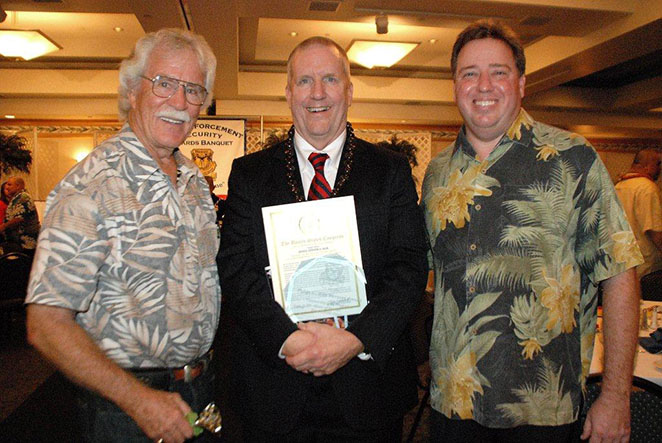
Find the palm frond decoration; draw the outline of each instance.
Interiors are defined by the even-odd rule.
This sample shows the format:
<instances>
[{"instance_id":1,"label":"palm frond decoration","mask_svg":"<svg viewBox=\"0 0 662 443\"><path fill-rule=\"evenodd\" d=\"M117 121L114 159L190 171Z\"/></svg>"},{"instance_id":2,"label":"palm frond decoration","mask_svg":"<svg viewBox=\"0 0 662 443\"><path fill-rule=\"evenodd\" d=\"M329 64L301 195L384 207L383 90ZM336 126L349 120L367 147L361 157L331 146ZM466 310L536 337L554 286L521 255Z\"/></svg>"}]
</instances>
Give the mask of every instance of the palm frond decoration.
<instances>
[{"instance_id":1,"label":"palm frond decoration","mask_svg":"<svg viewBox=\"0 0 662 443\"><path fill-rule=\"evenodd\" d=\"M525 359L533 360L538 353L542 352L542 347L547 345L554 337L558 335L558 331L550 331L545 327L548 319L547 311L541 304L537 303L535 294L531 293L528 297L526 295L514 298L510 311L511 319L515 327L514 331L517 338L521 340L518 344L523 347L522 354Z\"/></svg>"},{"instance_id":2,"label":"palm frond decoration","mask_svg":"<svg viewBox=\"0 0 662 443\"><path fill-rule=\"evenodd\" d=\"M516 403L504 403L497 406L512 422L512 426L517 426L525 424L534 425L540 425L549 424L550 420L559 424L569 423L576 420L577 414L573 413L573 409L570 392L564 392L564 387L561 381L561 368L556 371L549 360L543 359L542 364L538 369L536 384L535 387L527 383L511 391L520 401Z\"/></svg>"},{"instance_id":3,"label":"palm frond decoration","mask_svg":"<svg viewBox=\"0 0 662 443\"><path fill-rule=\"evenodd\" d=\"M393 135L388 141L384 140L377 143L376 142L376 146L388 149L400 153L405 154L412 169L414 169L418 164L416 155L418 148L413 144L405 140L399 140L396 135Z\"/></svg>"},{"instance_id":4,"label":"palm frond decoration","mask_svg":"<svg viewBox=\"0 0 662 443\"><path fill-rule=\"evenodd\" d=\"M29 173L32 162L32 152L26 146L26 139L17 135L8 135L0 133L0 175L4 175L13 172L20 172Z\"/></svg>"},{"instance_id":5,"label":"palm frond decoration","mask_svg":"<svg viewBox=\"0 0 662 443\"><path fill-rule=\"evenodd\" d=\"M461 315L451 291L444 291L442 282L440 300L435 303L435 324L433 328L431 360L434 369L433 380L432 401L447 415L457 414L461 418L471 418L473 414L473 403L475 396L483 394L483 387L490 387L489 380L478 371L477 363L490 351L501 332L496 330L482 330L489 322L504 317L503 315L481 316L499 297L501 293L488 293L477 295Z\"/></svg>"},{"instance_id":6,"label":"palm frond decoration","mask_svg":"<svg viewBox=\"0 0 662 443\"><path fill-rule=\"evenodd\" d=\"M262 149L266 149L271 147L287 139L288 135L287 130L280 130L276 129L271 131L265 140Z\"/></svg>"},{"instance_id":7,"label":"palm frond decoration","mask_svg":"<svg viewBox=\"0 0 662 443\"><path fill-rule=\"evenodd\" d=\"M500 254L488 254L473 261L467 266L466 275L467 279L478 281L488 287L508 287L513 288L522 287L526 287L531 283L530 278L533 270L532 265L533 261L531 256L524 256L521 250L510 250L506 249Z\"/></svg>"}]
</instances>

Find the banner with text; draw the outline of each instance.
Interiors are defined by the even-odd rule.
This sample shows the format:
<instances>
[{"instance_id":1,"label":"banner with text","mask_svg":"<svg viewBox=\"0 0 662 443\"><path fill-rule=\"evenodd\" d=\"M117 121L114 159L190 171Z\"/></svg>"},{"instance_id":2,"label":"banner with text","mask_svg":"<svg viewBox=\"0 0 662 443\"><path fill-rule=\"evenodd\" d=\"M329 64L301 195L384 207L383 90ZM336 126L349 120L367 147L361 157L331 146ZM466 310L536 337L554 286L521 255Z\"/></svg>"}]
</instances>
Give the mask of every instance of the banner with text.
<instances>
[{"instance_id":1,"label":"banner with text","mask_svg":"<svg viewBox=\"0 0 662 443\"><path fill-rule=\"evenodd\" d=\"M245 154L245 120L238 120L199 118L190 135L180 147L181 152L193 160L199 168L204 176L211 176L215 185L214 194L227 196L227 182L233 160Z\"/></svg>"}]
</instances>

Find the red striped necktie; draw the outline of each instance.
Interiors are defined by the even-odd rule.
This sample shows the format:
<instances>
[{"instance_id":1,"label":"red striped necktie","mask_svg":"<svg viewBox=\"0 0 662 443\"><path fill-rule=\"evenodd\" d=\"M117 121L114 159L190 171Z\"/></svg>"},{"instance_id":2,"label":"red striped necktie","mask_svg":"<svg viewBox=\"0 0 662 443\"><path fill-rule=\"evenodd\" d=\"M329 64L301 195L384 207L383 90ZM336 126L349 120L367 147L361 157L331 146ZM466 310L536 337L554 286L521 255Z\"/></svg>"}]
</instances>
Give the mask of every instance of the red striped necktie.
<instances>
[{"instance_id":1,"label":"red striped necktie","mask_svg":"<svg viewBox=\"0 0 662 443\"><path fill-rule=\"evenodd\" d=\"M327 198L331 196L332 190L324 175L324 165L327 159L329 158L327 154L312 152L308 158L308 159L313 165L315 172L308 194L308 200L314 200Z\"/></svg>"}]
</instances>

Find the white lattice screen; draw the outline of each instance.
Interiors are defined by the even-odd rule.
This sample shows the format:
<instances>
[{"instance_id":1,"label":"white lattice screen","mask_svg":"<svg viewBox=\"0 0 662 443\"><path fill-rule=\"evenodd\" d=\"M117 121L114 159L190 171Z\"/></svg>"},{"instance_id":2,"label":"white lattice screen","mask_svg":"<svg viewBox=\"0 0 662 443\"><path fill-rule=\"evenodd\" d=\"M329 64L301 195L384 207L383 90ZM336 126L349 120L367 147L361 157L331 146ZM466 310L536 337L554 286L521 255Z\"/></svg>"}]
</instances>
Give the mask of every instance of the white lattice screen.
<instances>
[{"instance_id":1,"label":"white lattice screen","mask_svg":"<svg viewBox=\"0 0 662 443\"><path fill-rule=\"evenodd\" d=\"M416 155L418 164L413 171L419 195L426 168L430 160L431 152L432 132L422 132L395 130L383 130L355 129L356 136L372 143L388 140L395 135L399 140L403 140L412 144L418 148ZM246 135L246 154L258 151L263 147L260 141L260 132L259 128L247 128ZM289 125L287 126L265 129L265 142L269 136L275 136L280 137L284 136L289 129Z\"/></svg>"}]
</instances>

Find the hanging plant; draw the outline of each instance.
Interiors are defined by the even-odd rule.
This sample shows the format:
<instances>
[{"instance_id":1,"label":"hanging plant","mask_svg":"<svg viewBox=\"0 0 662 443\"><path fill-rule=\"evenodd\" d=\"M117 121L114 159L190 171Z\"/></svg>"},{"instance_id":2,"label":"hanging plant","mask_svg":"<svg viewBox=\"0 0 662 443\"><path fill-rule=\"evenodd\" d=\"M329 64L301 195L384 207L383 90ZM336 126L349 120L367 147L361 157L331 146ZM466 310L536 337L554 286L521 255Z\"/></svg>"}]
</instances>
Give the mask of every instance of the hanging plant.
<instances>
[{"instance_id":1,"label":"hanging plant","mask_svg":"<svg viewBox=\"0 0 662 443\"><path fill-rule=\"evenodd\" d=\"M266 149L271 147L287 139L288 135L287 129L284 130L280 129L273 129L269 134L265 140L264 144L262 149Z\"/></svg>"},{"instance_id":2,"label":"hanging plant","mask_svg":"<svg viewBox=\"0 0 662 443\"><path fill-rule=\"evenodd\" d=\"M20 172L29 173L32 162L32 152L26 146L26 139L17 135L7 135L0 133L0 176L12 172Z\"/></svg>"}]
</instances>

